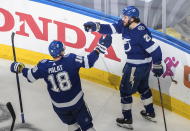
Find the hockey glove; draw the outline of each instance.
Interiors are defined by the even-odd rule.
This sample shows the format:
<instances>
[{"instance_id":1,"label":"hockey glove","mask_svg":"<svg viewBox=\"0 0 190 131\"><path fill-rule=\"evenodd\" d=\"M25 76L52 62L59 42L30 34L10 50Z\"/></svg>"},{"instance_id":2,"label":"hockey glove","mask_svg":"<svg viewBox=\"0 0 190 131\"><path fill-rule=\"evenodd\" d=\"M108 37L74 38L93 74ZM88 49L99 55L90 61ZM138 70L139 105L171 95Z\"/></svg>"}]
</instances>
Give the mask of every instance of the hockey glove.
<instances>
[{"instance_id":1,"label":"hockey glove","mask_svg":"<svg viewBox=\"0 0 190 131\"><path fill-rule=\"evenodd\" d=\"M163 68L162 64L153 64L152 72L153 72L155 77L160 77L163 73Z\"/></svg>"},{"instance_id":2,"label":"hockey glove","mask_svg":"<svg viewBox=\"0 0 190 131\"><path fill-rule=\"evenodd\" d=\"M10 68L11 72L16 73L21 73L23 69L25 66L23 63L15 62L12 63Z\"/></svg>"},{"instance_id":3,"label":"hockey glove","mask_svg":"<svg viewBox=\"0 0 190 131\"><path fill-rule=\"evenodd\" d=\"M110 35L106 35L104 38L103 34L99 41L99 43L96 48L96 49L99 53L103 53L103 54L107 53L107 47L108 49L111 45L112 41L112 36Z\"/></svg>"},{"instance_id":4,"label":"hockey glove","mask_svg":"<svg viewBox=\"0 0 190 131\"><path fill-rule=\"evenodd\" d=\"M85 31L90 32L99 31L100 27L100 23L96 22L86 22L85 24L84 22L84 26L83 24Z\"/></svg>"}]
</instances>

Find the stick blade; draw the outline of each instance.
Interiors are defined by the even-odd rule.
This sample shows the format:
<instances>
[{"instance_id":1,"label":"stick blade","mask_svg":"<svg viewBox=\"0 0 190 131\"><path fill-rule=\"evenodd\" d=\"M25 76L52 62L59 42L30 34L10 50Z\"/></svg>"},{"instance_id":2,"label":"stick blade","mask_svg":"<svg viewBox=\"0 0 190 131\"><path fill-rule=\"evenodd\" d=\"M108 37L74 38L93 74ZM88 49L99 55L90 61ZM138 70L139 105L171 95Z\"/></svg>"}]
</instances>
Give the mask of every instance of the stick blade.
<instances>
[{"instance_id":1,"label":"stick blade","mask_svg":"<svg viewBox=\"0 0 190 131\"><path fill-rule=\"evenodd\" d=\"M16 118L15 112L11 103L12 102L8 102L6 105L14 121Z\"/></svg>"}]
</instances>

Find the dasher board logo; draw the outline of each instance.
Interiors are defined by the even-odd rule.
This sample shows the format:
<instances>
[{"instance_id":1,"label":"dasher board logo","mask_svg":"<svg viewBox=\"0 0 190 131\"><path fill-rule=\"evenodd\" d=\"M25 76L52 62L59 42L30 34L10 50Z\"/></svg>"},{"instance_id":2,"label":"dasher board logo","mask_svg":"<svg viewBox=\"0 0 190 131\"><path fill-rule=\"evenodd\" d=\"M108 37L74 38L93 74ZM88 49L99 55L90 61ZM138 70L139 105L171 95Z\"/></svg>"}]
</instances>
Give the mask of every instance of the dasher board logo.
<instances>
[{"instance_id":1,"label":"dasher board logo","mask_svg":"<svg viewBox=\"0 0 190 131\"><path fill-rule=\"evenodd\" d=\"M176 80L173 78L175 74L174 73L172 70L172 69L176 69L179 64L179 63L178 59L177 61L175 57L166 57L164 61L165 65L166 63L166 67L165 71L162 76L164 78L167 76L169 76L171 80L171 82L175 83L176 85L178 83L177 80Z\"/></svg>"},{"instance_id":2,"label":"dasher board logo","mask_svg":"<svg viewBox=\"0 0 190 131\"><path fill-rule=\"evenodd\" d=\"M184 66L184 85L188 88L190 88L190 66L186 66L188 65Z\"/></svg>"},{"instance_id":3,"label":"dasher board logo","mask_svg":"<svg viewBox=\"0 0 190 131\"><path fill-rule=\"evenodd\" d=\"M166 65L166 69L162 76L164 78L167 76L174 76L174 74L172 70L172 68L176 68L178 66L179 62L180 61L177 61L175 57L169 57L165 58L164 62Z\"/></svg>"},{"instance_id":4,"label":"dasher board logo","mask_svg":"<svg viewBox=\"0 0 190 131\"><path fill-rule=\"evenodd\" d=\"M61 41L67 46L76 49L86 49L83 51L88 52L92 52L97 45L100 38L101 38L101 34L97 32L91 32L91 35L95 38L90 41L90 45L86 48L87 41L87 37L83 29L74 25L60 21L52 19L39 16L38 16L36 20L33 15L24 13L25 12L19 12L17 11L13 12L6 9L0 8L0 17L1 15L0 21L4 21L3 25L0 22L0 32L9 32L12 30L17 26L18 26L16 31L15 29L15 34L26 37L31 37L31 34L29 33L29 29L36 39L45 41L49 42L49 38L50 26L54 25L55 35L55 40ZM111 46L110 46L107 51L109 53L105 55L105 57L115 61L119 62L122 60L117 55L113 47ZM66 39L68 29L69 30L74 31L76 35L75 42L71 42ZM16 18L20 19L19 20L18 22L15 18Z\"/></svg>"}]
</instances>

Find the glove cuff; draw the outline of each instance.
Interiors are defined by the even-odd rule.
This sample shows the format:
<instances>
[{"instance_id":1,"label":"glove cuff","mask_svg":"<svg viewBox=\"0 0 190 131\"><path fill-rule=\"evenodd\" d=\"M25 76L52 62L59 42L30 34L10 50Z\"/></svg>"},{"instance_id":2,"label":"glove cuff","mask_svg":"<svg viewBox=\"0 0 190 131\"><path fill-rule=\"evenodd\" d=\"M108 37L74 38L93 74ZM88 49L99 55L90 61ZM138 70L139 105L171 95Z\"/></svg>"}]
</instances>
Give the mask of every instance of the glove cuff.
<instances>
[{"instance_id":1,"label":"glove cuff","mask_svg":"<svg viewBox=\"0 0 190 131\"><path fill-rule=\"evenodd\" d=\"M95 49L96 50L100 53L107 54L107 48L104 46L100 44L99 43Z\"/></svg>"},{"instance_id":2,"label":"glove cuff","mask_svg":"<svg viewBox=\"0 0 190 131\"><path fill-rule=\"evenodd\" d=\"M153 68L156 69L162 69L163 68L162 64L153 64Z\"/></svg>"},{"instance_id":3,"label":"glove cuff","mask_svg":"<svg viewBox=\"0 0 190 131\"><path fill-rule=\"evenodd\" d=\"M25 67L26 66L22 63L21 62L18 66L18 72L21 73L22 71Z\"/></svg>"}]
</instances>

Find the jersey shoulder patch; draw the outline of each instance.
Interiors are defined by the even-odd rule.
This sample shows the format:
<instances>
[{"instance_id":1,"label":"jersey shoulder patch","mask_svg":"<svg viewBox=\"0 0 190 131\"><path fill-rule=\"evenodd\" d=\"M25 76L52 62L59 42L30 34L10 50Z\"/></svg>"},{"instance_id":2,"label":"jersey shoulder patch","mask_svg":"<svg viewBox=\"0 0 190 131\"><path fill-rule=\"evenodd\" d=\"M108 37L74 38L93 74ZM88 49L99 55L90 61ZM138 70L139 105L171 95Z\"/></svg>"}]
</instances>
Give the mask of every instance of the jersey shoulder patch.
<instances>
[{"instance_id":1,"label":"jersey shoulder patch","mask_svg":"<svg viewBox=\"0 0 190 131\"><path fill-rule=\"evenodd\" d=\"M145 28L143 25L142 25L140 25L136 28L141 31L146 29Z\"/></svg>"},{"instance_id":2,"label":"jersey shoulder patch","mask_svg":"<svg viewBox=\"0 0 190 131\"><path fill-rule=\"evenodd\" d=\"M138 32L138 37L141 38L146 42L150 42L152 39L152 37L150 31L149 32L148 27L147 29L145 25L141 23L137 28Z\"/></svg>"}]
</instances>

